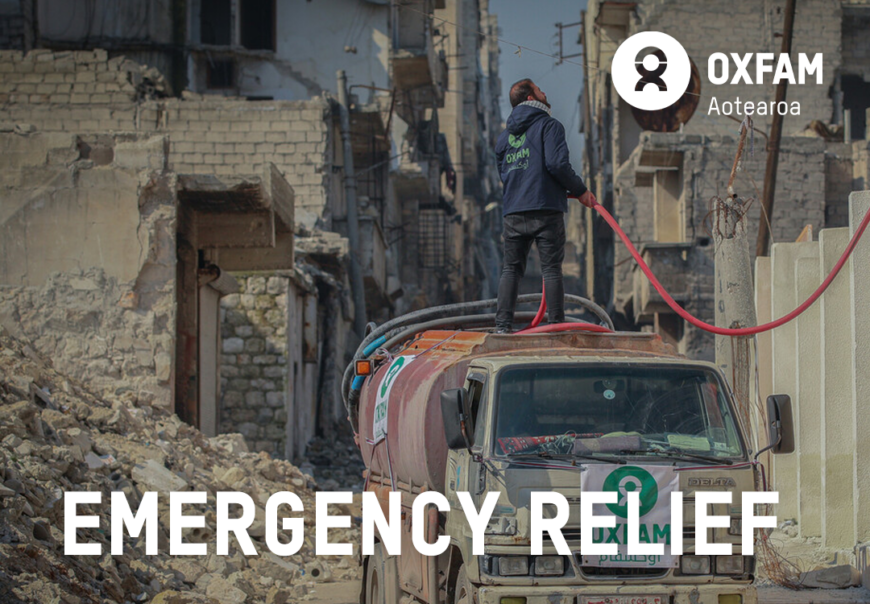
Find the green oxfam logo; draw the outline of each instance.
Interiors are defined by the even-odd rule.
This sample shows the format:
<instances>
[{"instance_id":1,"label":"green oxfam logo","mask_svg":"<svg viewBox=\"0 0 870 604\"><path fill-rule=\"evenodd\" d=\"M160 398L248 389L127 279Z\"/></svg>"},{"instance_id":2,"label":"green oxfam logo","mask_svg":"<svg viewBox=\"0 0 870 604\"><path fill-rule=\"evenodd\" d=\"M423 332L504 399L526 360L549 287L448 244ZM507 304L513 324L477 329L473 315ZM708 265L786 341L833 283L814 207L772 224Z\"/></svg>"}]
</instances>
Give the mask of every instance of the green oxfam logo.
<instances>
[{"instance_id":1,"label":"green oxfam logo","mask_svg":"<svg viewBox=\"0 0 870 604\"><path fill-rule=\"evenodd\" d=\"M655 479L647 470L634 466L627 466L615 470L607 476L602 486L603 491L613 491L618 493L617 504L606 504L608 509L617 516L627 519L628 513L628 492L639 491L639 517L644 516L654 508L658 499L658 487Z\"/></svg>"},{"instance_id":2,"label":"green oxfam logo","mask_svg":"<svg viewBox=\"0 0 870 604\"><path fill-rule=\"evenodd\" d=\"M516 137L512 134L509 134L509 143L512 147L516 148L520 148L525 144L526 138L526 134L524 133L518 137Z\"/></svg>"},{"instance_id":3,"label":"green oxfam logo","mask_svg":"<svg viewBox=\"0 0 870 604\"><path fill-rule=\"evenodd\" d=\"M400 356L391 366L381 385L381 397L385 396L389 386L405 363L407 359L403 356Z\"/></svg>"}]
</instances>

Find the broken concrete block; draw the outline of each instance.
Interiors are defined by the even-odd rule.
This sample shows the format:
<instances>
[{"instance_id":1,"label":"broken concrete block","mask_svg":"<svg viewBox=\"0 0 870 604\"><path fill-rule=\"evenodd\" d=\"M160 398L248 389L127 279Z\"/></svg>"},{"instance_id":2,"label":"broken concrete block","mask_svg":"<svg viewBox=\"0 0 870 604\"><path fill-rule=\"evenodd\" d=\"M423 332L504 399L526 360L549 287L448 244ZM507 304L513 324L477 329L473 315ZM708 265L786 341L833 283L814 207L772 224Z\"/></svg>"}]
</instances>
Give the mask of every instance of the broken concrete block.
<instances>
[{"instance_id":1,"label":"broken concrete block","mask_svg":"<svg viewBox=\"0 0 870 604\"><path fill-rule=\"evenodd\" d=\"M170 557L168 564L169 568L180 575L184 583L195 584L197 581L206 571L204 567L191 560L182 558Z\"/></svg>"},{"instance_id":2,"label":"broken concrete block","mask_svg":"<svg viewBox=\"0 0 870 604\"><path fill-rule=\"evenodd\" d=\"M243 604L247 598L246 593L235 587L222 577L214 577L208 584L206 591L206 595L217 600L222 604Z\"/></svg>"},{"instance_id":3,"label":"broken concrete block","mask_svg":"<svg viewBox=\"0 0 870 604\"><path fill-rule=\"evenodd\" d=\"M820 568L801 574L801 584L805 587L831 589L843 589L861 584L861 573L855 568L847 564L824 568Z\"/></svg>"},{"instance_id":4,"label":"broken concrete block","mask_svg":"<svg viewBox=\"0 0 870 604\"><path fill-rule=\"evenodd\" d=\"M134 481L146 490L164 493L186 490L188 485L186 481L169 470L162 465L153 460L148 460L142 464L137 464L133 469L131 474Z\"/></svg>"},{"instance_id":5,"label":"broken concrete block","mask_svg":"<svg viewBox=\"0 0 870 604\"><path fill-rule=\"evenodd\" d=\"M332 578L332 574L328 567L319 560L315 560L305 566L305 573L307 577L316 582L329 582Z\"/></svg>"},{"instance_id":6,"label":"broken concrete block","mask_svg":"<svg viewBox=\"0 0 870 604\"><path fill-rule=\"evenodd\" d=\"M209 441L211 445L227 452L233 455L249 452L244 436L238 433L226 433L210 438Z\"/></svg>"}]
</instances>

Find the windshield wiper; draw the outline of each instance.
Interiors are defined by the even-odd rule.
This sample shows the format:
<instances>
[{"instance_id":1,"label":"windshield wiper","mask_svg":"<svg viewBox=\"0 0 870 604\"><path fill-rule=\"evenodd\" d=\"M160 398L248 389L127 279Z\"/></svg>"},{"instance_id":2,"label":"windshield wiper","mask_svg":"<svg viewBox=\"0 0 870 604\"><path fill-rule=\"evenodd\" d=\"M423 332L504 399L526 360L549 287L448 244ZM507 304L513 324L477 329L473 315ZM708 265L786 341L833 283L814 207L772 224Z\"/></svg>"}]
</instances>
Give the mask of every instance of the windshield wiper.
<instances>
[{"instance_id":1,"label":"windshield wiper","mask_svg":"<svg viewBox=\"0 0 870 604\"><path fill-rule=\"evenodd\" d=\"M508 457L513 458L536 457L546 459L566 459L571 458L578 459L585 459L609 463L627 464L626 460L619 458L613 458L609 457L583 454L553 454L546 451L542 451L535 453L521 453L508 455Z\"/></svg>"},{"instance_id":2,"label":"windshield wiper","mask_svg":"<svg viewBox=\"0 0 870 604\"><path fill-rule=\"evenodd\" d=\"M648 449L622 450L621 453L630 455L635 454L639 454L650 453L673 459L685 459L687 458L700 460L718 464L732 465L734 462L730 459L704 455L689 452L684 449L673 447L659 450L650 448Z\"/></svg>"},{"instance_id":3,"label":"windshield wiper","mask_svg":"<svg viewBox=\"0 0 870 604\"><path fill-rule=\"evenodd\" d=\"M574 453L572 457L577 458L603 462L608 463L627 464L627 462L624 458L618 457L607 457L588 454L582 454Z\"/></svg>"}]
</instances>

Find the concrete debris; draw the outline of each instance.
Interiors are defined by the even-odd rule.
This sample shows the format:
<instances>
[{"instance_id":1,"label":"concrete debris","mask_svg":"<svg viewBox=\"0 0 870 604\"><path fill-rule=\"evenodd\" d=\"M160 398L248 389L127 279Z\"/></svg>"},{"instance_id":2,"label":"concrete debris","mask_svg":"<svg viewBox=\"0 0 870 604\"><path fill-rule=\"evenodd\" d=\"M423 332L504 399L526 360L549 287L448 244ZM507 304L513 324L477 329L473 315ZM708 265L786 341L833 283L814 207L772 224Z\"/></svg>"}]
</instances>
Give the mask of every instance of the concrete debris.
<instances>
[{"instance_id":1,"label":"concrete debris","mask_svg":"<svg viewBox=\"0 0 870 604\"><path fill-rule=\"evenodd\" d=\"M861 574L859 570L848 564L843 564L832 567L818 568L812 571L801 574L801 585L805 587L832 589L842 589L861 585Z\"/></svg>"},{"instance_id":2,"label":"concrete debris","mask_svg":"<svg viewBox=\"0 0 870 604\"><path fill-rule=\"evenodd\" d=\"M312 599L315 582L358 579L360 572L356 559L314 555L313 532L297 555L284 558L271 554L265 546L265 504L269 496L284 489L296 493L303 502L306 527L314 527L314 478L286 461L272 459L267 453L250 453L240 434L225 434L210 439L175 416L147 405L136 406L134 398L121 391L115 398L100 398L76 381L56 371L24 344L0 329L0 587L0 600L32 603L117 604L148 602L155 604L243 604L257 602L284 604ZM108 554L110 525L108 504L90 506L90 513L100 515L100 527L79 530L79 542L102 543L103 556L64 556L63 551L63 494L67 491L98 491L108 503L111 491L124 491L133 510L137 509L145 490L159 490L158 556L146 556L144 534L134 538L125 535L123 555ZM215 492L229 489L245 491L257 502L256 519L249 533L260 555L244 556L232 537L228 556L215 555ZM208 544L208 557L169 557L168 490L204 491L209 494L204 508L206 527L186 530L184 540ZM358 526L330 530L331 542L359 543ZM27 386L30 382L50 394L56 410L35 404Z\"/></svg>"}]
</instances>

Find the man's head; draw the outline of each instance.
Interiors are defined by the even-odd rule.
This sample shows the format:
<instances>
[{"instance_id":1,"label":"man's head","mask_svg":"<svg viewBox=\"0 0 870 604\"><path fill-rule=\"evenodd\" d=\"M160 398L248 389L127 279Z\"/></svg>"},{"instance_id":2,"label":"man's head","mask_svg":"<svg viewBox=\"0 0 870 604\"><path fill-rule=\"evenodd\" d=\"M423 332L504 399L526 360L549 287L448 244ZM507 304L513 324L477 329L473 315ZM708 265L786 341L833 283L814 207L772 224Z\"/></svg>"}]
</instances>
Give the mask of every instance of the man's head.
<instances>
[{"instance_id":1,"label":"man's head","mask_svg":"<svg viewBox=\"0 0 870 604\"><path fill-rule=\"evenodd\" d=\"M511 88L509 96L512 108L526 101L537 101L542 103L549 108L550 104L548 103L546 94L530 79L524 79L515 83Z\"/></svg>"}]
</instances>

